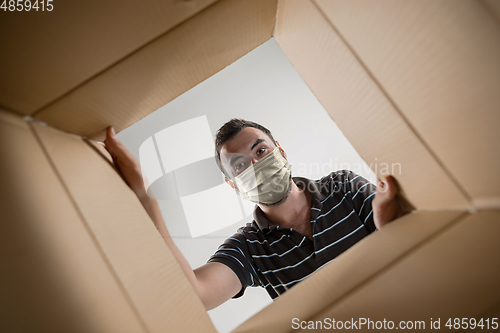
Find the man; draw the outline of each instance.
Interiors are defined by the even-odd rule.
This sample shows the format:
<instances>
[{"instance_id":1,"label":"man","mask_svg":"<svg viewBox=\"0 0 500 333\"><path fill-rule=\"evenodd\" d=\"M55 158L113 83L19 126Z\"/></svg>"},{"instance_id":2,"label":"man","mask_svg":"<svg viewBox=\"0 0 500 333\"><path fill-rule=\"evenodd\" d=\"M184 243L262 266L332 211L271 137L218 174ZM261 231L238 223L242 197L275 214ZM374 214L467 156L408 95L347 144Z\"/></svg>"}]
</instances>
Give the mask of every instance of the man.
<instances>
[{"instance_id":1,"label":"man","mask_svg":"<svg viewBox=\"0 0 500 333\"><path fill-rule=\"evenodd\" d=\"M140 200L205 306L207 310L216 307L232 297L240 297L247 286L263 286L271 297L275 298L337 256L365 236L405 213L402 204L396 196L397 188L391 176L379 182L375 193L375 186L364 179L347 170L332 173L317 181L297 177L292 179L285 152L267 129L259 124L239 119L233 119L220 128L216 137L216 160L229 186L238 191L243 197L256 203L253 223L239 229L237 233L226 240L205 265L193 270L173 242L164 223L156 200L147 196L139 163L117 138L112 128L108 127L105 145L119 171Z\"/></svg>"}]
</instances>

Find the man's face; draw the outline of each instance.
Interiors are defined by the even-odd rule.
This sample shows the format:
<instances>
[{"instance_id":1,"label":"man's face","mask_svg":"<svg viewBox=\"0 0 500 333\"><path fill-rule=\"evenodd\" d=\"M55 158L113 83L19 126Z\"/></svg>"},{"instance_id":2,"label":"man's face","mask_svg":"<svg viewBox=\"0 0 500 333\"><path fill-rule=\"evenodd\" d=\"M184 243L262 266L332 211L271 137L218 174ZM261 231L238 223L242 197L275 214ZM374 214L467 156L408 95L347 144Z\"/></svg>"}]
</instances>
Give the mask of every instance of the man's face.
<instances>
[{"instance_id":1,"label":"man's face","mask_svg":"<svg viewBox=\"0 0 500 333\"><path fill-rule=\"evenodd\" d=\"M236 177L249 167L271 152L277 147L268 136L258 129L251 127L247 127L242 130L233 138L225 143L222 147L220 153L221 159L221 163L228 175L232 178Z\"/></svg>"}]
</instances>

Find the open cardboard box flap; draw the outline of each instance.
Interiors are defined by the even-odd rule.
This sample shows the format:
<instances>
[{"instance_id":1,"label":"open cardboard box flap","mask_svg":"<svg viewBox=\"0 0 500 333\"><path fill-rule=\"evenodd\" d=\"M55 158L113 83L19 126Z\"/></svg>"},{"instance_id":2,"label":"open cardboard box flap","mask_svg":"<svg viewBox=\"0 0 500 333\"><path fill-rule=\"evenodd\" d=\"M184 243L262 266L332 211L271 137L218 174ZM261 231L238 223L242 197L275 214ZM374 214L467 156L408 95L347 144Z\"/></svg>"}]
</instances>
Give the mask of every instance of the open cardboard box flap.
<instances>
[{"instance_id":1,"label":"open cardboard box flap","mask_svg":"<svg viewBox=\"0 0 500 333\"><path fill-rule=\"evenodd\" d=\"M273 332L290 330L292 315L307 318L358 316L358 310L367 316L381 316L380 303L397 318L420 309L422 316L449 306L441 315L478 315L498 312L499 288L493 281L500 279L500 271L491 264L500 253L494 237L499 221L500 185L500 111L500 21L496 2L465 0L454 2L413 1L259 0L200 0L185 2L149 0L144 2L106 0L98 5L74 2L56 3L54 12L0 13L0 26L5 32L0 62L1 143L2 215L2 253L9 271L18 272L1 280L2 289L11 290L1 303L10 328L50 327L55 331L75 326L105 331L165 331L184 321L195 331L214 330L202 306L154 228L147 223L135 223L149 217L95 144L81 137L102 140L106 126L113 125L119 132L224 68L273 36L323 106L368 164L400 162L402 171L397 179L407 199L418 211L358 244L238 328L242 331L273 328ZM31 322L21 324L20 318L31 308L39 312ZM468 287L480 296L467 291L460 300L449 293ZM46 320L57 311L66 315L58 324ZM49 125L26 122L20 116L28 115ZM406 281L407 291L390 288L397 282ZM39 277L38 282L26 289L29 274ZM120 198L120 205L104 204L107 197ZM464 251L463 244L481 243L471 251ZM400 292L405 295L404 307L397 308ZM434 306L425 308L422 297L426 296ZM65 238L68 233L75 235L74 244ZM47 262L49 274L38 266ZM449 259L452 252L464 262ZM41 305L52 295L51 306ZM467 273L479 269L488 273Z\"/></svg>"}]
</instances>

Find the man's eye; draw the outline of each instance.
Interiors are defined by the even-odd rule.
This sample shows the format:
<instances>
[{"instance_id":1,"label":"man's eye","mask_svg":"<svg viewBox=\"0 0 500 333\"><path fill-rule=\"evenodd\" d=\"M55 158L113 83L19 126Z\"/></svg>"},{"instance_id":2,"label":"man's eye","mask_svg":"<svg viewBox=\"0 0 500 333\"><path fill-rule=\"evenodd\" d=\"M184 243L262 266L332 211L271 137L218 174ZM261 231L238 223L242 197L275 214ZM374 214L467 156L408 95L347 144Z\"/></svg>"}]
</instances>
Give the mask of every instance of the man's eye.
<instances>
[{"instance_id":1,"label":"man's eye","mask_svg":"<svg viewBox=\"0 0 500 333\"><path fill-rule=\"evenodd\" d=\"M235 166L235 170L238 171L242 169L244 167L245 163L244 162L240 162L242 163L239 163Z\"/></svg>"},{"instance_id":2,"label":"man's eye","mask_svg":"<svg viewBox=\"0 0 500 333\"><path fill-rule=\"evenodd\" d=\"M257 152L258 155L260 155L265 152L265 148L260 148Z\"/></svg>"}]
</instances>

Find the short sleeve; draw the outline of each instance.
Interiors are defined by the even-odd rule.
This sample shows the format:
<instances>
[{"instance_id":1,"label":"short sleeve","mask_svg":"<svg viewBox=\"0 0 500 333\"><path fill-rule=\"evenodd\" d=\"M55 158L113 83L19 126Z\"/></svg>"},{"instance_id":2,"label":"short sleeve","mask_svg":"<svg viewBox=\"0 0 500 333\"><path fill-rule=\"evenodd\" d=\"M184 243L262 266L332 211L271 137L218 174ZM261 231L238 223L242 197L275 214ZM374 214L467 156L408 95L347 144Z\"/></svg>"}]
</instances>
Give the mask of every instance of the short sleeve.
<instances>
[{"instance_id":1,"label":"short sleeve","mask_svg":"<svg viewBox=\"0 0 500 333\"><path fill-rule=\"evenodd\" d=\"M218 250L210 258L207 262L218 262L224 264L234 271L241 283L242 287L239 293L232 297L237 298L242 297L247 286L261 286L260 278L258 277L257 272L251 260L249 260L250 256L244 235L239 231L232 236L225 240L223 244L219 246Z\"/></svg>"},{"instance_id":2,"label":"short sleeve","mask_svg":"<svg viewBox=\"0 0 500 333\"><path fill-rule=\"evenodd\" d=\"M372 201L375 196L376 190L376 186L363 177L351 171L346 171L345 174L344 182L346 190L350 193L350 198L355 212L363 222L368 231L371 232L375 231L376 229L373 219Z\"/></svg>"}]
</instances>

